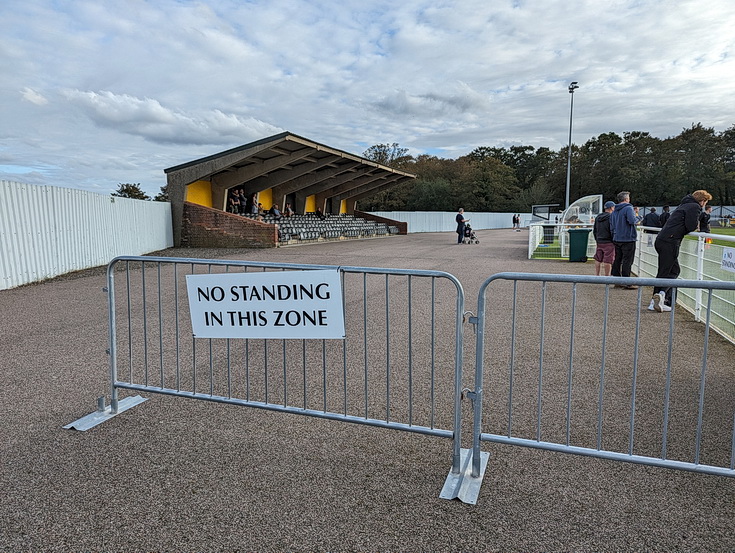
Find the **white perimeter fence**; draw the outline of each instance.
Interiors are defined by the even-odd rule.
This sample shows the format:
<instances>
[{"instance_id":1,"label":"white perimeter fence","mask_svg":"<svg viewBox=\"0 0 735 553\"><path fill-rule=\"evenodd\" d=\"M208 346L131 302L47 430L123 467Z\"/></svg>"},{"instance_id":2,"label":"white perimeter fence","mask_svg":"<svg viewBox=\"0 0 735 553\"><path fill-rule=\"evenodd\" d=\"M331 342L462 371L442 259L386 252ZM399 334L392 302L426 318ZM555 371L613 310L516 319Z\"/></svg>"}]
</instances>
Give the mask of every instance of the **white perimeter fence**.
<instances>
[{"instance_id":1,"label":"white perimeter fence","mask_svg":"<svg viewBox=\"0 0 735 553\"><path fill-rule=\"evenodd\" d=\"M433 212L383 211L370 211L369 213L382 217L408 223L408 233L439 232L455 232L457 227L456 218L457 212ZM512 228L512 218L515 213L494 213L465 211L464 215L470 222L471 227L475 230L484 230L491 229ZM531 213L521 213L521 226L527 226L531 219Z\"/></svg>"},{"instance_id":2,"label":"white perimeter fence","mask_svg":"<svg viewBox=\"0 0 735 553\"><path fill-rule=\"evenodd\" d=\"M0 290L7 289L83 269L105 265L117 256L140 255L173 247L170 203L135 200L79 190L49 186L39 186L0 180ZM454 232L456 228L456 212L396 212L370 212L383 217L407 222L409 232ZM465 212L473 229L512 228L512 213L483 213ZM522 225L527 225L532 215L521 214Z\"/></svg>"},{"instance_id":3,"label":"white perimeter fence","mask_svg":"<svg viewBox=\"0 0 735 553\"><path fill-rule=\"evenodd\" d=\"M0 290L7 289L87 268L105 265L114 258L123 255L139 255L173 247L173 238L170 203L164 202L142 201L73 189L50 186L38 186L0 180Z\"/></svg>"}]
</instances>

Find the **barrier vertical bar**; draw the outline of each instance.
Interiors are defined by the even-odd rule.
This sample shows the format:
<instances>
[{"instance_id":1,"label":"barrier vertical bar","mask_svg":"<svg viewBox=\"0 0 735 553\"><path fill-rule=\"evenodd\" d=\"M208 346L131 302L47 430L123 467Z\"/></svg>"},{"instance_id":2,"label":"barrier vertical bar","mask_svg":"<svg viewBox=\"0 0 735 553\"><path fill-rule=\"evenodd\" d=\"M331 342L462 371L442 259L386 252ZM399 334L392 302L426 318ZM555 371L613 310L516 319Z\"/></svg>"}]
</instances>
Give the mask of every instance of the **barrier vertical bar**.
<instances>
[{"instance_id":1,"label":"barrier vertical bar","mask_svg":"<svg viewBox=\"0 0 735 553\"><path fill-rule=\"evenodd\" d=\"M431 376L430 399L431 403L430 410L430 427L435 429L435 357L436 353L435 342L435 302L436 298L435 293L435 277L431 277L431 358Z\"/></svg>"},{"instance_id":2,"label":"barrier vertical bar","mask_svg":"<svg viewBox=\"0 0 735 553\"><path fill-rule=\"evenodd\" d=\"M391 390L390 382L391 376L390 353L390 326L389 303L389 279L387 273L385 276L385 312L386 334L386 422L390 422L390 388Z\"/></svg>"},{"instance_id":3,"label":"barrier vertical bar","mask_svg":"<svg viewBox=\"0 0 735 553\"><path fill-rule=\"evenodd\" d=\"M306 410L307 408L307 363L306 359L307 355L306 350L306 340L302 338L302 367L303 389L303 409Z\"/></svg>"},{"instance_id":4,"label":"barrier vertical bar","mask_svg":"<svg viewBox=\"0 0 735 553\"><path fill-rule=\"evenodd\" d=\"M283 370L283 403L284 407L288 406L287 397L287 353L286 342L285 338L282 342L282 348Z\"/></svg>"},{"instance_id":5,"label":"barrier vertical bar","mask_svg":"<svg viewBox=\"0 0 735 553\"><path fill-rule=\"evenodd\" d=\"M412 284L411 275L408 275L407 281L408 293L408 382L409 425L413 425L413 362L412 339Z\"/></svg>"},{"instance_id":6,"label":"barrier vertical bar","mask_svg":"<svg viewBox=\"0 0 735 553\"><path fill-rule=\"evenodd\" d=\"M109 305L108 321L109 327L108 331L109 339L110 385L111 407L111 413L116 414L118 411L118 391L115 385L117 378L117 347L115 303L114 272L114 264L112 263L108 266L107 277L108 307ZM127 319L130 321L130 308ZM131 344L131 337L129 333L128 339ZM125 274L130 274L127 270Z\"/></svg>"},{"instance_id":7,"label":"barrier vertical bar","mask_svg":"<svg viewBox=\"0 0 735 553\"><path fill-rule=\"evenodd\" d=\"M697 259L696 280L703 280L705 247L705 239L702 235L697 238ZM695 291L695 302L694 313L696 321L701 321L702 295L702 289L698 287ZM711 290L709 295L711 296Z\"/></svg>"},{"instance_id":8,"label":"barrier vertical bar","mask_svg":"<svg viewBox=\"0 0 735 553\"><path fill-rule=\"evenodd\" d=\"M537 419L536 440L541 441L542 409L543 374L544 347L546 306L546 297L547 281L543 281L542 286L541 314L540 321L541 328L540 333L539 366L539 368L537 402Z\"/></svg>"},{"instance_id":9,"label":"barrier vertical bar","mask_svg":"<svg viewBox=\"0 0 735 553\"><path fill-rule=\"evenodd\" d=\"M696 436L695 459L695 464L699 464L702 433L704 402L705 384L707 365L707 357L709 345L710 321L711 310L712 292L708 296L707 314L706 318L703 351L702 363L700 378L698 410Z\"/></svg>"},{"instance_id":10,"label":"barrier vertical bar","mask_svg":"<svg viewBox=\"0 0 735 553\"><path fill-rule=\"evenodd\" d=\"M513 281L513 297L511 325L511 345L509 375L509 388L508 411L508 426L507 434L510 438L512 434L512 421L513 399L514 372L515 368L516 331L517 294L517 287L518 281Z\"/></svg>"},{"instance_id":11,"label":"barrier vertical bar","mask_svg":"<svg viewBox=\"0 0 735 553\"><path fill-rule=\"evenodd\" d=\"M133 350L132 327L131 291L130 286L130 263L129 259L126 263L126 282L127 304L128 339L128 352L129 368L128 366L129 381L132 381L133 377Z\"/></svg>"},{"instance_id":12,"label":"barrier vertical bar","mask_svg":"<svg viewBox=\"0 0 735 553\"><path fill-rule=\"evenodd\" d=\"M146 284L145 261L141 261L142 301L143 327L144 375L144 382L147 387L148 383L149 369L148 356L148 339L147 326L148 328L147 319L147 295Z\"/></svg>"},{"instance_id":13,"label":"barrier vertical bar","mask_svg":"<svg viewBox=\"0 0 735 553\"><path fill-rule=\"evenodd\" d=\"M629 447L628 451L629 455L633 455L634 444L635 422L635 413L637 386L639 349L639 345L641 322L641 305L642 289L639 287L637 298L638 308L636 312L636 320L633 365L631 401L630 412L629 435Z\"/></svg>"},{"instance_id":14,"label":"barrier vertical bar","mask_svg":"<svg viewBox=\"0 0 735 553\"><path fill-rule=\"evenodd\" d=\"M369 414L368 401L368 354L367 331L368 326L367 307L367 273L363 273L363 349L364 371L364 416L367 420Z\"/></svg>"},{"instance_id":15,"label":"barrier vertical bar","mask_svg":"<svg viewBox=\"0 0 735 553\"><path fill-rule=\"evenodd\" d=\"M346 416L348 413L348 405L347 376L347 348L346 339L342 340L343 362L343 402L344 408L343 412ZM345 275L344 271L340 271L340 283L343 291L342 298L342 306L343 312L346 311L346 300L344 292L345 288Z\"/></svg>"},{"instance_id":16,"label":"barrier vertical bar","mask_svg":"<svg viewBox=\"0 0 735 553\"><path fill-rule=\"evenodd\" d=\"M463 320L464 322L464 290L458 285L457 292L455 323L455 329L456 343L455 350L454 413L453 440L453 455L451 472L456 475L460 473L461 457L461 416L462 386L463 341L464 335ZM479 432L478 434L477 450L479 454ZM433 358L432 360L432 376L433 374ZM432 344L434 343L432 334ZM434 386L432 382L432 391Z\"/></svg>"},{"instance_id":17,"label":"barrier vertical bar","mask_svg":"<svg viewBox=\"0 0 735 553\"><path fill-rule=\"evenodd\" d=\"M574 340L577 292L577 283L574 283L572 287L572 307L570 333L570 344L569 355L567 391L566 422L566 445L570 445L571 425L571 414L572 394L573 372Z\"/></svg>"},{"instance_id":18,"label":"barrier vertical bar","mask_svg":"<svg viewBox=\"0 0 735 553\"><path fill-rule=\"evenodd\" d=\"M485 311L486 305L485 294L486 286L482 285L478 299L478 308L476 328L477 335L476 346L475 377L475 386L473 400L472 461L472 466L471 477L478 478L481 472L481 462L480 439L482 419L482 406L483 396L482 392L483 380L483 363L485 332L485 324L486 316ZM455 418L455 426L460 425L462 420ZM457 362L461 363L461 357L459 357ZM461 381L459 387L461 389Z\"/></svg>"},{"instance_id":19,"label":"barrier vertical bar","mask_svg":"<svg viewBox=\"0 0 735 553\"><path fill-rule=\"evenodd\" d=\"M175 324L175 356L176 360L175 364L176 378L175 377L176 385L176 390L180 391L181 387L180 374L180 336L179 313L179 307L178 300L179 302L178 281L178 264L174 263L173 267L174 289L174 302Z\"/></svg>"},{"instance_id":20,"label":"barrier vertical bar","mask_svg":"<svg viewBox=\"0 0 735 553\"><path fill-rule=\"evenodd\" d=\"M605 370L606 360L606 351L608 327L609 299L609 294L610 286L609 284L605 286L603 317L602 344L601 355L600 382L600 388L598 396L598 410L597 433L597 440L596 444L599 451L602 447L602 429L604 402Z\"/></svg>"},{"instance_id":21,"label":"barrier vertical bar","mask_svg":"<svg viewBox=\"0 0 735 553\"><path fill-rule=\"evenodd\" d=\"M162 299L161 276L161 263L158 261L157 267L158 304L159 328L159 364L160 386L165 388L164 367L164 347L163 336L164 332Z\"/></svg>"},{"instance_id":22,"label":"barrier vertical bar","mask_svg":"<svg viewBox=\"0 0 735 553\"><path fill-rule=\"evenodd\" d=\"M672 311L670 312L669 321L667 361L664 400L664 413L662 435L662 459L667 459L667 454L668 432L669 422L670 402L671 388L674 333L674 307L676 303L675 288L672 292Z\"/></svg>"}]
</instances>

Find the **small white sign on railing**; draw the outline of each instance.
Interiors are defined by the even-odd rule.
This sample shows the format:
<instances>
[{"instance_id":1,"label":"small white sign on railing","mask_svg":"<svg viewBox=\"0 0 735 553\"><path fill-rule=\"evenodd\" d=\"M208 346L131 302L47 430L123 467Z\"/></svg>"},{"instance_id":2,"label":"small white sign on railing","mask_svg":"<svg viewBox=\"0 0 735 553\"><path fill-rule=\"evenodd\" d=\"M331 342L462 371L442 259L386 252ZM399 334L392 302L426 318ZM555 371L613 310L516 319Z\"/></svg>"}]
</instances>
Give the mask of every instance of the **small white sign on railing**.
<instances>
[{"instance_id":1,"label":"small white sign on railing","mask_svg":"<svg viewBox=\"0 0 735 553\"><path fill-rule=\"evenodd\" d=\"M721 267L724 270L729 271L735 273L735 248L731 248L725 247L723 249Z\"/></svg>"},{"instance_id":2,"label":"small white sign on railing","mask_svg":"<svg viewBox=\"0 0 735 553\"><path fill-rule=\"evenodd\" d=\"M342 290L339 270L314 270L310 271L292 271L186 275L189 304L193 333L196 338L322 339L344 339L345 333Z\"/></svg>"}]
</instances>

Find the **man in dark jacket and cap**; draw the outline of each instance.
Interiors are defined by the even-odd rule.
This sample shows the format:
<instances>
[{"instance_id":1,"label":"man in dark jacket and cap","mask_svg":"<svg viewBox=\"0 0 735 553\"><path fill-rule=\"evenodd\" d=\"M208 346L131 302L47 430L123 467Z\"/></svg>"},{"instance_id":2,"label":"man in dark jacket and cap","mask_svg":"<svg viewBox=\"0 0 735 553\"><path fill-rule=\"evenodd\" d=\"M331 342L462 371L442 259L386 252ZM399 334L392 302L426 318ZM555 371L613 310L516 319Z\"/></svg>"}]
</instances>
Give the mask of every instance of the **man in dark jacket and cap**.
<instances>
[{"instance_id":1,"label":"man in dark jacket and cap","mask_svg":"<svg viewBox=\"0 0 735 553\"><path fill-rule=\"evenodd\" d=\"M655 248L658 253L658 270L656 278L662 278L677 279L681 271L678 258L681 243L685 235L698 229L700 213L708 201L713 198L706 190L698 190L684 197L677 209L673 211L658 235L655 242ZM654 287L653 294L649 310L661 312L672 311L672 287Z\"/></svg>"},{"instance_id":2,"label":"man in dark jacket and cap","mask_svg":"<svg viewBox=\"0 0 735 553\"><path fill-rule=\"evenodd\" d=\"M615 202L609 201L604 204L604 211L597 216L594 222L593 229L593 235L597 245L594 256L595 262L595 275L600 276L602 270L605 276L610 276L612 264L615 258L615 247L612 241L612 235L610 225L610 216L615 206Z\"/></svg>"}]
</instances>

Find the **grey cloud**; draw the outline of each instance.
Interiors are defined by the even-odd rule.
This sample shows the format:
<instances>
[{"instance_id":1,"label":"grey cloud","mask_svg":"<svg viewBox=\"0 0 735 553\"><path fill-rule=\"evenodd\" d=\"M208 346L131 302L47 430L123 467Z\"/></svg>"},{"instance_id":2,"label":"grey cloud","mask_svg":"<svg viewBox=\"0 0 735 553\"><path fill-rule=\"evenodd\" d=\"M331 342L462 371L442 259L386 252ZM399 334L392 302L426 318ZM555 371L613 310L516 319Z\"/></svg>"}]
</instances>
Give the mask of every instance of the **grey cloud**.
<instances>
[{"instance_id":1,"label":"grey cloud","mask_svg":"<svg viewBox=\"0 0 735 553\"><path fill-rule=\"evenodd\" d=\"M96 92L73 90L67 90L63 94L69 101L77 106L97 125L135 136L139 136L153 142L162 144L199 145L209 144L216 145L249 141L267 134L279 132L277 127L253 118L242 118L233 114L226 114L219 110L187 113L172 110L163 106L156 100L148 98L141 99L125 94L120 95L107 91Z\"/></svg>"},{"instance_id":2,"label":"grey cloud","mask_svg":"<svg viewBox=\"0 0 735 553\"><path fill-rule=\"evenodd\" d=\"M486 97L472 90L466 85L460 84L457 91L453 93L428 92L420 94L411 94L404 90L398 90L372 103L379 111L408 116L438 117L472 113L488 110L489 102Z\"/></svg>"}]
</instances>

